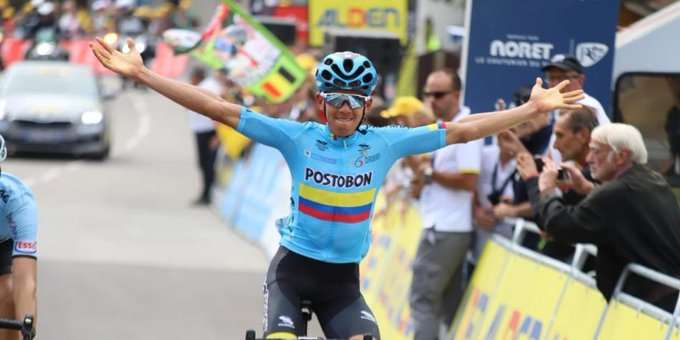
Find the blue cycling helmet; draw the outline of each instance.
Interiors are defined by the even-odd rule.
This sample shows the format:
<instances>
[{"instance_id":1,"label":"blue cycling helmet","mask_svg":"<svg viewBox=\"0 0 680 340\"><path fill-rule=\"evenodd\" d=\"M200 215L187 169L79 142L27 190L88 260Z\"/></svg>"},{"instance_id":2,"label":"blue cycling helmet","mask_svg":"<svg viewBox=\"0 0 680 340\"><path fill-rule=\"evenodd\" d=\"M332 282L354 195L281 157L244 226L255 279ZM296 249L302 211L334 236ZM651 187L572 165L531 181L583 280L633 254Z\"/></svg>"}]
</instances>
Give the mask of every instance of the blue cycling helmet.
<instances>
[{"instance_id":1,"label":"blue cycling helmet","mask_svg":"<svg viewBox=\"0 0 680 340\"><path fill-rule=\"evenodd\" d=\"M377 83L377 73L375 68L370 60L364 56L353 52L346 51L344 52L336 52L328 55L319 63L315 74L317 89L321 92L331 92L334 90L353 90L358 91L367 96L371 95L375 88Z\"/></svg>"}]
</instances>

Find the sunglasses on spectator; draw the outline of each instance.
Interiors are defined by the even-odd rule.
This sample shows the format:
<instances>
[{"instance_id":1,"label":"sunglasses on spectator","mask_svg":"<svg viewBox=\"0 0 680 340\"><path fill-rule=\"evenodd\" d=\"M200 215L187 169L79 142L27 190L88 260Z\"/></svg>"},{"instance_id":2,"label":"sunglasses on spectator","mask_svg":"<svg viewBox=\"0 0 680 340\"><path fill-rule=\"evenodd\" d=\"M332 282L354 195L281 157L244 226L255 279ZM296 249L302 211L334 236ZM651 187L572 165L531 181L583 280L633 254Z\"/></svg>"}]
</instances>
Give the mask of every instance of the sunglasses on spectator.
<instances>
[{"instance_id":1,"label":"sunglasses on spectator","mask_svg":"<svg viewBox=\"0 0 680 340\"><path fill-rule=\"evenodd\" d=\"M351 109L357 109L363 107L370 98L370 96L364 96L355 94L341 93L323 93L323 92L319 94L324 98L325 102L333 106L333 107L340 108L346 102L348 103Z\"/></svg>"},{"instance_id":2,"label":"sunglasses on spectator","mask_svg":"<svg viewBox=\"0 0 680 340\"><path fill-rule=\"evenodd\" d=\"M440 99L445 96L449 94L454 91L433 91L429 92L425 92L423 93L424 97L434 97L434 99Z\"/></svg>"}]
</instances>

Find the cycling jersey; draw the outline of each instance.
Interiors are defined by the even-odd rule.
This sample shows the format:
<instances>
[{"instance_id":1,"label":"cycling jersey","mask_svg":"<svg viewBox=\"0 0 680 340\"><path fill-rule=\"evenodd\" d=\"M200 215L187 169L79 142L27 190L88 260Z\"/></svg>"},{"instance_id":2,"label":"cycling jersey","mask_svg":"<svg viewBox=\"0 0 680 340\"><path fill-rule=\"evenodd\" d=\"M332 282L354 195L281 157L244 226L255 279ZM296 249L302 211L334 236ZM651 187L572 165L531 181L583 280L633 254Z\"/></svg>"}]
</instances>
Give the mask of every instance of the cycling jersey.
<instances>
[{"instance_id":1,"label":"cycling jersey","mask_svg":"<svg viewBox=\"0 0 680 340\"><path fill-rule=\"evenodd\" d=\"M375 198L386 174L394 162L404 156L432 151L445 145L445 130L440 123L416 128L394 127L368 127L365 133L357 132L347 137L334 137L327 126L313 122L302 123L289 120L272 118L243 107L241 111L238 131L258 142L277 148L285 158L292 176L291 203L291 215L279 221L279 231L281 235L281 245L294 252L321 261L336 263L346 263L359 262L365 255L370 244L370 224Z\"/></svg>"},{"instance_id":2,"label":"cycling jersey","mask_svg":"<svg viewBox=\"0 0 680 340\"><path fill-rule=\"evenodd\" d=\"M37 257L38 253L37 246L37 208L32 191L17 177L3 171L0 175L0 210L2 213L2 218L0 218L0 243L13 238L14 244L12 256L26 256Z\"/></svg>"}]
</instances>

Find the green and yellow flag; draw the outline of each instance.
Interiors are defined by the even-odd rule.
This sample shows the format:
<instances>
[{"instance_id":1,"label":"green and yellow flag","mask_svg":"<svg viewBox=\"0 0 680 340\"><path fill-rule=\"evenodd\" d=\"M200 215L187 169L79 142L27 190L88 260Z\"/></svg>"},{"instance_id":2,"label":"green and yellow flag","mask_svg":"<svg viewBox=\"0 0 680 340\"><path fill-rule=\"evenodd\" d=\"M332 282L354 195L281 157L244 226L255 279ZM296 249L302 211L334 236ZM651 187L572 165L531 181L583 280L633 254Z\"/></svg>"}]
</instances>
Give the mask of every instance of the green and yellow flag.
<instances>
[{"instance_id":1,"label":"green and yellow flag","mask_svg":"<svg viewBox=\"0 0 680 340\"><path fill-rule=\"evenodd\" d=\"M223 0L207 28L199 35L189 36L177 34L177 30L170 30L163 35L166 40L175 39L188 39L193 41L189 44L184 43L184 48L179 48L174 44L176 52L181 53L191 52L191 55L212 68L225 70L229 78L252 93L265 98L271 102L276 103L282 102L289 98L302 84L307 74L297 63L290 51L276 37L232 0Z\"/></svg>"}]
</instances>

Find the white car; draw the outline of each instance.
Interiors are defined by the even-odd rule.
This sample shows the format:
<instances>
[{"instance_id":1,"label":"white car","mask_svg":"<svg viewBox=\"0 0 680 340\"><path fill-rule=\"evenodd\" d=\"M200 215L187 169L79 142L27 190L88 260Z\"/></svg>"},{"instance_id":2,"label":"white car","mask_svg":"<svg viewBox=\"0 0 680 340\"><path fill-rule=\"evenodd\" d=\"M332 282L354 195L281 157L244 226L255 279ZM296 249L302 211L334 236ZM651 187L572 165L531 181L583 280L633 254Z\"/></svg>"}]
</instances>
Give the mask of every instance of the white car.
<instances>
[{"instance_id":1,"label":"white car","mask_svg":"<svg viewBox=\"0 0 680 340\"><path fill-rule=\"evenodd\" d=\"M32 152L70 154L102 160L108 157L110 149L110 139L109 118L105 111L95 75L89 66L80 65L56 61L25 61L12 64L5 72L0 89L0 132L5 138L10 152Z\"/></svg>"}]
</instances>

